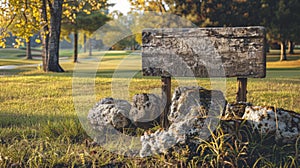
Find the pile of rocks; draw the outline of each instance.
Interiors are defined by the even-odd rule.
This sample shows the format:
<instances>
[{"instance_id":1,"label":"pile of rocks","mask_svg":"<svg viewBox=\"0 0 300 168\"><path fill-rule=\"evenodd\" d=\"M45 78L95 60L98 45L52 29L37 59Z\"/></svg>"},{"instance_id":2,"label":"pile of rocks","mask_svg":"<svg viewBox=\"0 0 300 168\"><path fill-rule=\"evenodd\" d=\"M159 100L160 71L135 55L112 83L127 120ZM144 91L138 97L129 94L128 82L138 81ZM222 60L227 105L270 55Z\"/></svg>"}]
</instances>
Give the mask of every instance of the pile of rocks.
<instances>
[{"instance_id":1,"label":"pile of rocks","mask_svg":"<svg viewBox=\"0 0 300 168\"><path fill-rule=\"evenodd\" d=\"M272 107L253 106L249 103L227 104L222 92L213 90L213 91L198 87L180 87L175 90L173 95L168 118L170 125L168 129L161 129L157 130L153 133L147 131L140 137L142 146L139 153L141 157L149 156L156 153L165 153L175 145L184 145L188 143L199 144L201 140L209 137L212 130L218 126L220 120L223 122L230 122L234 120L238 121L245 120L248 125L260 134L270 134L275 135L276 141L287 143L294 142L300 134L300 114L282 109L276 109ZM97 103L90 111L88 117L90 123L93 129L97 131L108 131L106 129L110 127L121 132L126 128L130 128L134 129L139 128L146 130L159 124L160 113L164 110L164 104L159 96L152 94L139 94L134 96L132 104L124 100L116 100L112 98L106 98ZM230 131L227 127L224 130Z\"/></svg>"},{"instance_id":2,"label":"pile of rocks","mask_svg":"<svg viewBox=\"0 0 300 168\"><path fill-rule=\"evenodd\" d=\"M187 143L195 143L199 142L199 137L209 137L209 130L203 131L204 126L212 123L212 119L218 117L222 114L225 103L225 99L221 91L212 91L199 87L183 87L176 89L173 95L172 100L170 111L168 117L169 122L170 120L170 127L166 130L158 130L154 133L150 134L146 133L141 137L142 147L140 154L141 157L149 156L155 153L163 153L167 152L170 148L177 144L181 144L182 145ZM209 113L211 118L207 118Z\"/></svg>"},{"instance_id":3,"label":"pile of rocks","mask_svg":"<svg viewBox=\"0 0 300 168\"><path fill-rule=\"evenodd\" d=\"M136 128L138 127L144 129L148 129L153 127L159 123L158 118L159 120L160 113L163 109L161 98L153 94L138 94L133 97L133 103L131 104L125 100L119 100L111 98L106 98L102 99L90 110L88 115L88 119L93 128L98 131L107 131L103 129L112 128L122 132L127 128Z\"/></svg>"}]
</instances>

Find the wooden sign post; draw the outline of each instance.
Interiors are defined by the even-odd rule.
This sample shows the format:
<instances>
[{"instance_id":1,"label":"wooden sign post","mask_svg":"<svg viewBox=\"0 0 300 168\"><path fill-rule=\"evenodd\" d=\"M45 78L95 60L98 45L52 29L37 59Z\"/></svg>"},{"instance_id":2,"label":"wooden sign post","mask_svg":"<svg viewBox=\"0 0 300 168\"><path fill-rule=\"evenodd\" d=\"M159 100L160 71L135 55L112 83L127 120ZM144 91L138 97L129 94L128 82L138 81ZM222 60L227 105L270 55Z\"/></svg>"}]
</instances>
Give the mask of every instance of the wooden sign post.
<instances>
[{"instance_id":1,"label":"wooden sign post","mask_svg":"<svg viewBox=\"0 0 300 168\"><path fill-rule=\"evenodd\" d=\"M236 102L246 102L247 100L246 93L247 95L247 78L237 78L237 91Z\"/></svg>"},{"instance_id":2,"label":"wooden sign post","mask_svg":"<svg viewBox=\"0 0 300 168\"><path fill-rule=\"evenodd\" d=\"M167 128L169 125L168 119L167 117L171 103L171 77L169 76L163 76L161 77L162 85L162 98L165 98L165 107L163 112L160 118L161 124L161 125L163 128Z\"/></svg>"},{"instance_id":3,"label":"wooden sign post","mask_svg":"<svg viewBox=\"0 0 300 168\"><path fill-rule=\"evenodd\" d=\"M229 27L225 28L186 28L174 29L170 28L164 29L145 29L142 33L142 67L144 76L162 76L162 94L166 99L166 106L164 111L161 116L161 125L166 128L167 124L167 116L171 100L171 77L197 77L204 78L227 77L237 77L237 83L238 87L236 101L238 102L247 100L246 94L247 92L247 78L264 78L266 75L265 28L261 27Z\"/></svg>"}]
</instances>

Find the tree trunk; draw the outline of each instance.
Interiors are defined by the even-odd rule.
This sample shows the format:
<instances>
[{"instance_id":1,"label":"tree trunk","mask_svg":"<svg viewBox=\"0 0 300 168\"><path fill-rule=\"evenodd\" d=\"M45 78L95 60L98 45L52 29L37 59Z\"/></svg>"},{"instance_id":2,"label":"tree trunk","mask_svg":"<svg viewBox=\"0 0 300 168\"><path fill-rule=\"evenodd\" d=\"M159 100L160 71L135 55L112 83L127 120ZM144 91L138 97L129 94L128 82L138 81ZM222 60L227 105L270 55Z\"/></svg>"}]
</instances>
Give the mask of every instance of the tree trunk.
<instances>
[{"instance_id":1,"label":"tree trunk","mask_svg":"<svg viewBox=\"0 0 300 168\"><path fill-rule=\"evenodd\" d=\"M75 30L74 35L74 63L78 62L78 32L79 31Z\"/></svg>"},{"instance_id":2,"label":"tree trunk","mask_svg":"<svg viewBox=\"0 0 300 168\"><path fill-rule=\"evenodd\" d=\"M270 47L269 43L266 42L266 52L269 53L270 51Z\"/></svg>"},{"instance_id":3,"label":"tree trunk","mask_svg":"<svg viewBox=\"0 0 300 168\"><path fill-rule=\"evenodd\" d=\"M83 45L84 49L84 53L86 53L86 49L87 51L86 46L86 40L87 42L86 37L87 39L85 32L84 34L84 38L83 36L84 40L83 38L84 42L83 41L84 47Z\"/></svg>"},{"instance_id":4,"label":"tree trunk","mask_svg":"<svg viewBox=\"0 0 300 168\"><path fill-rule=\"evenodd\" d=\"M89 38L89 56L92 56L92 40L93 39Z\"/></svg>"},{"instance_id":5,"label":"tree trunk","mask_svg":"<svg viewBox=\"0 0 300 168\"><path fill-rule=\"evenodd\" d=\"M45 24L43 27L42 44L43 47L42 52L42 57L43 71L45 71L46 72L48 68L47 62L48 58L48 51L49 35L49 29L48 24ZM46 0L43 0L42 3L43 3L42 6L42 18L43 22L47 23L48 21L46 7L47 9L47 4Z\"/></svg>"},{"instance_id":6,"label":"tree trunk","mask_svg":"<svg viewBox=\"0 0 300 168\"><path fill-rule=\"evenodd\" d=\"M287 60L286 51L286 45L285 41L281 41L281 50L280 61L282 61Z\"/></svg>"},{"instance_id":7,"label":"tree trunk","mask_svg":"<svg viewBox=\"0 0 300 168\"><path fill-rule=\"evenodd\" d=\"M29 37L26 41L26 59L32 59L31 48L31 41Z\"/></svg>"},{"instance_id":8,"label":"tree trunk","mask_svg":"<svg viewBox=\"0 0 300 168\"><path fill-rule=\"evenodd\" d=\"M47 62L48 68L47 66L47 71L58 72L64 72L64 71L59 64L59 50L60 30L61 26L62 8L63 0L54 0L53 4L49 4L50 8L50 16L51 14L50 25L49 44L48 53L49 51L48 57L49 55Z\"/></svg>"},{"instance_id":9,"label":"tree trunk","mask_svg":"<svg viewBox=\"0 0 300 168\"><path fill-rule=\"evenodd\" d=\"M294 54L294 45L293 41L289 41L288 46L289 55L290 54Z\"/></svg>"}]
</instances>

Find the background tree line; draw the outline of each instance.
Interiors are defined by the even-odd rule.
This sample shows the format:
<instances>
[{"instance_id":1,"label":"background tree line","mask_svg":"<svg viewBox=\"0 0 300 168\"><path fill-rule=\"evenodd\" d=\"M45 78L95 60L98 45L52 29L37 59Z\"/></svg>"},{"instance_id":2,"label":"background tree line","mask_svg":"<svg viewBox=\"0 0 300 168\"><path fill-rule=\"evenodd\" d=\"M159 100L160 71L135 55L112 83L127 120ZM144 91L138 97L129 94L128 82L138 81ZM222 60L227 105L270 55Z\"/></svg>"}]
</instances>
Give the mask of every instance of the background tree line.
<instances>
[{"instance_id":1,"label":"background tree line","mask_svg":"<svg viewBox=\"0 0 300 168\"><path fill-rule=\"evenodd\" d=\"M131 4L133 7L133 11L153 11L161 13L170 13L178 15L191 21L199 27L232 26L250 26L261 25L266 27L268 40L270 42L278 42L281 46L281 60L286 60L286 46L289 42L290 53L293 53L293 44L300 41L300 0L223 0L130 0Z\"/></svg>"},{"instance_id":2,"label":"background tree line","mask_svg":"<svg viewBox=\"0 0 300 168\"><path fill-rule=\"evenodd\" d=\"M32 36L39 32L43 48L42 55L44 71L63 72L59 64L59 41L61 37L68 37L72 32L74 39L74 62L77 62L78 48L78 31L82 32L84 45L93 41L86 41L94 31L111 19L107 14L108 5L106 0L83 0L79 1L67 0L1 0L0 5L0 45L5 47L5 41L6 37L15 36L20 37L16 39L17 46L22 44L21 38L25 40L27 51L27 58L31 59L30 49ZM293 43L299 42L300 26L300 1L296 0L279 0L275 1L271 0L129 0L132 6L132 14L144 11L154 11L161 14L166 13L174 14L187 19L200 27L225 26L246 26L261 25L266 27L267 33L268 41L280 43L281 47L281 60L286 60L286 47L289 43L290 52L293 53ZM141 42L141 37L138 33L135 38L131 36L120 41L112 48L123 49L129 44L131 49L136 49L137 42ZM106 37L101 37L104 43L108 40L121 29L120 25L110 25L111 29L106 35ZM136 32L132 18L127 20L122 21L123 25L129 31ZM118 12L116 18L121 18ZM91 44L89 52L91 56ZM86 45L83 49L86 50Z\"/></svg>"},{"instance_id":3,"label":"background tree line","mask_svg":"<svg viewBox=\"0 0 300 168\"><path fill-rule=\"evenodd\" d=\"M59 47L62 25L69 33L73 32L75 36L78 35L78 30L86 31L87 34L100 26L104 24L108 19L105 14L105 10L107 9L107 5L106 0L82 0L78 1L68 0L4 0L0 2L0 45L5 48L5 38L13 35L25 40L27 51L27 58L31 60L30 47L31 37L35 34L39 32L42 40L42 53L43 67L44 71L60 72L64 71L59 64ZM74 61L77 62L77 46L74 50ZM86 21L90 21L88 26L82 26ZM16 45L21 45L22 41L18 39ZM77 44L78 38L75 38L75 44Z\"/></svg>"}]
</instances>

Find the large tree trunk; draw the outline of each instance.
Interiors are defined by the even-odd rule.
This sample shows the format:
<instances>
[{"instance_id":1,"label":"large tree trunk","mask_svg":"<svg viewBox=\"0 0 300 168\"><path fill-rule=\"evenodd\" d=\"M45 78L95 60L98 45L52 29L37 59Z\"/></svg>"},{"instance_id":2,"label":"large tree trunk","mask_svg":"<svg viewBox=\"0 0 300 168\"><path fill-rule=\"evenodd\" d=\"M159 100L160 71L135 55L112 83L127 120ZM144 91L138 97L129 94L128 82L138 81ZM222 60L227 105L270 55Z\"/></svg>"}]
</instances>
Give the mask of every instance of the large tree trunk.
<instances>
[{"instance_id":1,"label":"large tree trunk","mask_svg":"<svg viewBox=\"0 0 300 168\"><path fill-rule=\"evenodd\" d=\"M86 48L86 43L87 39L86 41L87 38L85 32L84 34L84 38L83 36L84 40L83 38L84 42L83 41L84 46L83 44L84 50L84 52L85 54L87 49Z\"/></svg>"},{"instance_id":2,"label":"large tree trunk","mask_svg":"<svg viewBox=\"0 0 300 168\"><path fill-rule=\"evenodd\" d=\"M75 30L74 35L74 48L73 46L74 52L74 63L78 62L78 32L79 31Z\"/></svg>"},{"instance_id":3,"label":"large tree trunk","mask_svg":"<svg viewBox=\"0 0 300 168\"><path fill-rule=\"evenodd\" d=\"M287 59L286 50L286 45L285 41L281 41L281 50L280 61L288 60Z\"/></svg>"},{"instance_id":4,"label":"large tree trunk","mask_svg":"<svg viewBox=\"0 0 300 168\"><path fill-rule=\"evenodd\" d=\"M294 54L294 45L293 41L289 41L288 46L288 50L289 54Z\"/></svg>"},{"instance_id":5,"label":"large tree trunk","mask_svg":"<svg viewBox=\"0 0 300 168\"><path fill-rule=\"evenodd\" d=\"M49 4L50 8L51 19L50 20L50 25L49 44L49 49L48 47L49 56L47 62L48 64L47 71L58 72L64 72L64 71L59 64L59 50L60 30L61 26L62 8L63 0L54 0L53 5Z\"/></svg>"},{"instance_id":6,"label":"large tree trunk","mask_svg":"<svg viewBox=\"0 0 300 168\"><path fill-rule=\"evenodd\" d=\"M89 56L92 56L92 40L93 39L89 38Z\"/></svg>"},{"instance_id":7,"label":"large tree trunk","mask_svg":"<svg viewBox=\"0 0 300 168\"><path fill-rule=\"evenodd\" d=\"M26 40L26 59L32 59L31 48L31 42L30 38Z\"/></svg>"},{"instance_id":8,"label":"large tree trunk","mask_svg":"<svg viewBox=\"0 0 300 168\"><path fill-rule=\"evenodd\" d=\"M47 9L47 4L46 0L43 0L42 3L43 3L42 8L42 19L44 22L43 32L42 39L42 47L43 45L42 53L42 57L43 71L45 71L46 72L48 68L47 62L48 58L48 50L49 34L49 29L48 24L46 24L48 21L46 7Z\"/></svg>"}]
</instances>

